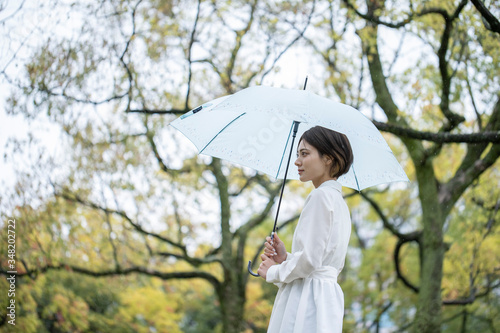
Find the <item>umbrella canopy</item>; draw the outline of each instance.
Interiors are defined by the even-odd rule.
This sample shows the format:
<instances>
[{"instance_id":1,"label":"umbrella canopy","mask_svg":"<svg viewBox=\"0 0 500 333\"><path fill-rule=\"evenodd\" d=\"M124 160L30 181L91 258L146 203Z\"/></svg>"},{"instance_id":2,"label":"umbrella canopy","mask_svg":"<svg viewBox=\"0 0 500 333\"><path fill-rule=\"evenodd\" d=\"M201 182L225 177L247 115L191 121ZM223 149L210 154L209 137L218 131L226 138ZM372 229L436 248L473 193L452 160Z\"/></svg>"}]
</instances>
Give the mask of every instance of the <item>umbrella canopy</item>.
<instances>
[{"instance_id":1,"label":"umbrella canopy","mask_svg":"<svg viewBox=\"0 0 500 333\"><path fill-rule=\"evenodd\" d=\"M353 151L354 161L348 173L337 179L344 186L358 190L384 183L409 180L384 139L372 122L359 111L349 106L324 98L305 90L296 90L259 86L255 86L240 91L232 95L221 97L194 109L173 121L171 125L193 142L200 154L205 154L255 169L278 179L299 179L293 160L288 158L289 154L297 151L298 140L292 140L294 125L298 123L298 138L311 127L322 126L344 134L348 137ZM287 164L294 171L286 176Z\"/></svg>"}]
</instances>

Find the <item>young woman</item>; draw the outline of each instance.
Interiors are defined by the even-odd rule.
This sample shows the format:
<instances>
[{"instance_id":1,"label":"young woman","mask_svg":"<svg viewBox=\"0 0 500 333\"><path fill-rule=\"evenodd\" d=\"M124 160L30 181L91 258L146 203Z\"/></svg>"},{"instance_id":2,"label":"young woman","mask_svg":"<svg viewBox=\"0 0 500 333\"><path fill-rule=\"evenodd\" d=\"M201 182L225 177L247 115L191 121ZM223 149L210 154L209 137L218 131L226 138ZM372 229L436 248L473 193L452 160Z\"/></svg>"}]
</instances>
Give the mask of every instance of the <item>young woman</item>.
<instances>
[{"instance_id":1,"label":"young woman","mask_svg":"<svg viewBox=\"0 0 500 333\"><path fill-rule=\"evenodd\" d=\"M268 282L279 286L268 329L268 333L341 333L344 310L344 300L343 293L337 281L337 277L344 265L351 229L351 223L349 211L341 193L341 186L337 178L348 172L353 160L353 156L350 144L346 136L337 132L318 126L305 131L299 141L296 164L302 182L311 181L315 188L307 198L294 233L291 253L287 253L284 244L276 234L273 241L268 236L265 245L265 252L261 256L262 261L257 272Z\"/></svg>"}]
</instances>

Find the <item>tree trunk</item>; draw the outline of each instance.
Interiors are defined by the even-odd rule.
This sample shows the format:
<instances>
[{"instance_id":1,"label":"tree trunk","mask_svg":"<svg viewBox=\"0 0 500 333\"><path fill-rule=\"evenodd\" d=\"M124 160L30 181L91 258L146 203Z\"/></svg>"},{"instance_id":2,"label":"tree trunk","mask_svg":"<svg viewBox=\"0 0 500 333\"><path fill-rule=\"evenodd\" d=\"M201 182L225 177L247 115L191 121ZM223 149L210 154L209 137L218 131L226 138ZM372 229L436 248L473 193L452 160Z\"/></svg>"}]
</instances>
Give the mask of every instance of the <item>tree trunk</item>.
<instances>
[{"instance_id":1,"label":"tree trunk","mask_svg":"<svg viewBox=\"0 0 500 333\"><path fill-rule=\"evenodd\" d=\"M229 183L227 177L223 174L221 162L218 158L213 158L211 165L213 173L217 181L217 185L219 192L221 215L221 223L222 241L221 246L224 277L221 287L217 292L220 303L220 308L222 317L223 333L239 333L243 331L243 313L246 296L245 289L246 284L243 278L243 271L240 259L233 249L233 235L230 229L230 224L231 214L229 198Z\"/></svg>"},{"instance_id":2,"label":"tree trunk","mask_svg":"<svg viewBox=\"0 0 500 333\"><path fill-rule=\"evenodd\" d=\"M407 148L414 164L419 188L419 197L422 208L422 232L420 240L421 267L420 276L420 283L416 316L413 327L413 332L424 333L434 333L440 331L441 317L441 293L442 269L444 254L443 228L445 216L443 208L439 203L439 188L433 169L433 158L427 154L422 142L402 137L401 139ZM398 117L398 108L393 100L385 80L383 69L377 46L378 34L377 26L369 25L363 29L357 31L363 42L364 52L367 58L374 89L376 93L376 101L380 105L391 122L407 127L405 120Z\"/></svg>"},{"instance_id":3,"label":"tree trunk","mask_svg":"<svg viewBox=\"0 0 500 333\"><path fill-rule=\"evenodd\" d=\"M422 218L423 230L420 241L421 261L420 284L417 307L417 311L413 327L413 332L417 333L434 333L440 331L441 323L441 284L443 272L444 248L443 232L442 230L444 219L438 197L438 190L432 166L432 162L428 161L425 165L422 165L416 169L419 187L419 194L422 207Z\"/></svg>"},{"instance_id":4,"label":"tree trunk","mask_svg":"<svg viewBox=\"0 0 500 333\"><path fill-rule=\"evenodd\" d=\"M226 333L241 333L244 329L244 325L243 314L244 316L245 291L239 290L242 288L238 285L237 280L228 276L225 280L219 293L220 307L222 316L223 332ZM232 273L226 272L227 275Z\"/></svg>"}]
</instances>

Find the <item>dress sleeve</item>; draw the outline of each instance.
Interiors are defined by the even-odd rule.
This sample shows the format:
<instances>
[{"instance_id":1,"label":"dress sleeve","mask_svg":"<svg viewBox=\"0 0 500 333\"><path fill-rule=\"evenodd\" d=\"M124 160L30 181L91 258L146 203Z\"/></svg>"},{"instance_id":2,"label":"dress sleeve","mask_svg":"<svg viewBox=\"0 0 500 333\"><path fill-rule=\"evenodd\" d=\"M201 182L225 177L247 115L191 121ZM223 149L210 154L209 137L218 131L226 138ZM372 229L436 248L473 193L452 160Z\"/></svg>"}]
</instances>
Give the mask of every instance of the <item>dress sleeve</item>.
<instances>
[{"instance_id":1,"label":"dress sleeve","mask_svg":"<svg viewBox=\"0 0 500 333\"><path fill-rule=\"evenodd\" d=\"M301 214L300 221L297 227L295 240L297 250L292 255L288 255L286 260L280 264L270 267L266 276L266 281L270 283L289 283L295 279L304 278L311 274L312 271L322 266L322 258L324 251L328 244L333 217L333 207L329 207L326 193L317 189L312 191L307 201Z\"/></svg>"}]
</instances>

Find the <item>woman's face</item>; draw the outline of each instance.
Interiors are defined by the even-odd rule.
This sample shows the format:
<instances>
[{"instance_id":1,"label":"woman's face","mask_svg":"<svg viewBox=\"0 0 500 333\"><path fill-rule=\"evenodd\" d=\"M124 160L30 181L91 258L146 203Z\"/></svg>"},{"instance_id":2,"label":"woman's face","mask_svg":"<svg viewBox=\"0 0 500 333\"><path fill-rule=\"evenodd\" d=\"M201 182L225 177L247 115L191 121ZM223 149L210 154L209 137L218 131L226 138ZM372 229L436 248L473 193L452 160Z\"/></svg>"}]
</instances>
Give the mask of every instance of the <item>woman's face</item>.
<instances>
[{"instance_id":1,"label":"woman's face","mask_svg":"<svg viewBox=\"0 0 500 333\"><path fill-rule=\"evenodd\" d=\"M330 175L330 171L332 162L331 159L325 156L321 156L317 149L304 140L299 143L297 158L295 164L298 168L299 177L302 182L312 181L316 188L324 182L324 181L334 179Z\"/></svg>"}]
</instances>

